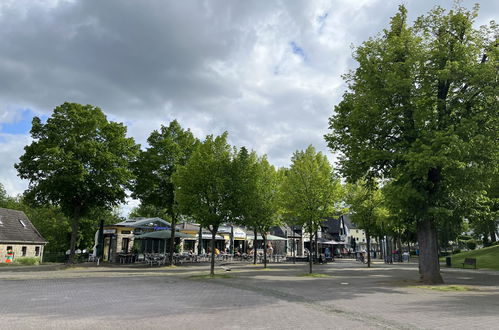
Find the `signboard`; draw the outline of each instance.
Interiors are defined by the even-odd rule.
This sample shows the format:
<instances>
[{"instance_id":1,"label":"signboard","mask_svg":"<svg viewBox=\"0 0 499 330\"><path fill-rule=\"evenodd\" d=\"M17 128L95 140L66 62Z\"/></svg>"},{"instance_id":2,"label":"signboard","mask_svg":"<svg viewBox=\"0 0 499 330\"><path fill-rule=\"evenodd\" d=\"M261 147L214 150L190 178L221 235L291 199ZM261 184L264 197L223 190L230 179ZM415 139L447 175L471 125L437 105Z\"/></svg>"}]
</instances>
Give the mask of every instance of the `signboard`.
<instances>
[{"instance_id":1,"label":"signboard","mask_svg":"<svg viewBox=\"0 0 499 330\"><path fill-rule=\"evenodd\" d=\"M103 232L103 234L114 234L116 233L116 229L104 229Z\"/></svg>"}]
</instances>

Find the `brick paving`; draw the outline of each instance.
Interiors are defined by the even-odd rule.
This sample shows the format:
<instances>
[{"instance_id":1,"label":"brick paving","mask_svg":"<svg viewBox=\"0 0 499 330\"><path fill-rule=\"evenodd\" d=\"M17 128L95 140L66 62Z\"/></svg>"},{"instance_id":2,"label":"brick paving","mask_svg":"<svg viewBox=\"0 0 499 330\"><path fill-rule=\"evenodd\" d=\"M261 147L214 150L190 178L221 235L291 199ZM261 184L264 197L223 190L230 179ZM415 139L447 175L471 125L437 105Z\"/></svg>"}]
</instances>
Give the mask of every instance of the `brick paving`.
<instances>
[{"instance_id":1,"label":"brick paving","mask_svg":"<svg viewBox=\"0 0 499 330\"><path fill-rule=\"evenodd\" d=\"M244 264L232 264L231 278L202 279L192 275L208 273L207 264L172 268L109 267L82 267L64 270L12 271L4 267L0 268L1 301L0 306L0 329L117 329L148 329L153 328L174 329L302 329L306 328L327 329L451 329L462 328L499 329L499 271L443 269L442 272L447 285L465 285L473 290L444 292L417 287L417 265L411 264L385 265L376 263L372 269L351 261L342 261L324 265L317 265L314 271L330 276L321 278L302 277L308 270L305 264L271 264L268 270Z\"/></svg>"}]
</instances>

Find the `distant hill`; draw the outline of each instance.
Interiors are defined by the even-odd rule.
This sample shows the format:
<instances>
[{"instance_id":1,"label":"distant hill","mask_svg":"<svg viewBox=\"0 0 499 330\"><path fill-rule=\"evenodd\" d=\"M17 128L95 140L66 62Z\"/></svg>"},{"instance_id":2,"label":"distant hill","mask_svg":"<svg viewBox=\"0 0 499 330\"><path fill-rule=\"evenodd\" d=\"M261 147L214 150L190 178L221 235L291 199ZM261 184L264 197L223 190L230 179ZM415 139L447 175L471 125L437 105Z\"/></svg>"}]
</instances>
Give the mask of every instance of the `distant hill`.
<instances>
[{"instance_id":1,"label":"distant hill","mask_svg":"<svg viewBox=\"0 0 499 330\"><path fill-rule=\"evenodd\" d=\"M457 268L462 268L462 264L465 258L477 258L477 268L482 269L492 269L499 270L499 245L488 247L484 248L460 253L451 255L452 261L452 267ZM445 268L445 257L441 259L441 266Z\"/></svg>"}]
</instances>

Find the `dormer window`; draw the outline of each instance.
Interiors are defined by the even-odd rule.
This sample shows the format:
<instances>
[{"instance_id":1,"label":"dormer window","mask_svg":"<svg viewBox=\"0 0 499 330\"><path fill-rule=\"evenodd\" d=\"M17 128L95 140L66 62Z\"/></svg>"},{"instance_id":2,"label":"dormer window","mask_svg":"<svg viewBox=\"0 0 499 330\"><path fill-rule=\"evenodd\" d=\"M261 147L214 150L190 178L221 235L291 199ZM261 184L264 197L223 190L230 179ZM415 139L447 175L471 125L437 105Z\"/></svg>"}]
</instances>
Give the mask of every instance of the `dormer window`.
<instances>
[{"instance_id":1,"label":"dormer window","mask_svg":"<svg viewBox=\"0 0 499 330\"><path fill-rule=\"evenodd\" d=\"M23 220L19 219L20 224L25 228L26 228L26 225Z\"/></svg>"}]
</instances>

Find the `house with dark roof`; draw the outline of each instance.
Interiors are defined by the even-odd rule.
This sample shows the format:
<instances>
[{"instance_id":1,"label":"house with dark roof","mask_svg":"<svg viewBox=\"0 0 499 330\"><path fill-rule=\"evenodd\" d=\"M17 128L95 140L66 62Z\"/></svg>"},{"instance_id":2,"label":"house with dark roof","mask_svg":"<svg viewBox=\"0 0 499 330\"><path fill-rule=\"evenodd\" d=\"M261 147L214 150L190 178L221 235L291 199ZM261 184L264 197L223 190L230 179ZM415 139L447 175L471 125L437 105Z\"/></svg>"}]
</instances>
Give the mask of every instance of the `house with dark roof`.
<instances>
[{"instance_id":1,"label":"house with dark roof","mask_svg":"<svg viewBox=\"0 0 499 330\"><path fill-rule=\"evenodd\" d=\"M15 261L16 258L21 257L37 257L41 260L42 258L44 246L48 243L41 235L33 225L24 212L5 208L0 208L0 263Z\"/></svg>"}]
</instances>

